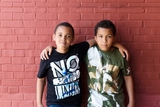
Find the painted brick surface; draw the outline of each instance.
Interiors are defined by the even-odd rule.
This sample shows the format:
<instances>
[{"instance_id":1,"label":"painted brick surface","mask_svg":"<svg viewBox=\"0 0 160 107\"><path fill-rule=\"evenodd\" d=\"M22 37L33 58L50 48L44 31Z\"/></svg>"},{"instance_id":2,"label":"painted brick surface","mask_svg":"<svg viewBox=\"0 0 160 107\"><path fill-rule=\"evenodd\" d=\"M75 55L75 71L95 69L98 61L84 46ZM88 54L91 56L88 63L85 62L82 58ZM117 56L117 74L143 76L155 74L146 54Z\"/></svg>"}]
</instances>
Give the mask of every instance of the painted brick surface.
<instances>
[{"instance_id":1,"label":"painted brick surface","mask_svg":"<svg viewBox=\"0 0 160 107\"><path fill-rule=\"evenodd\" d=\"M74 26L75 30L75 39L74 43L83 41L87 39L93 38L93 28L95 24L99 21L103 19L108 19L114 22L117 27L117 41L123 44L128 50L130 54L130 64L132 69L135 87L135 93L136 107L160 107L160 60L160 0L0 0L0 107L36 107L36 77L39 66L40 58L39 56L41 51L48 45L52 44L53 46L52 39L52 35L54 28L59 22L64 21L68 21ZM83 92L82 107L86 107L87 95L88 94L87 90L86 73L82 73L83 79ZM43 101L45 105L45 97Z\"/></svg>"}]
</instances>

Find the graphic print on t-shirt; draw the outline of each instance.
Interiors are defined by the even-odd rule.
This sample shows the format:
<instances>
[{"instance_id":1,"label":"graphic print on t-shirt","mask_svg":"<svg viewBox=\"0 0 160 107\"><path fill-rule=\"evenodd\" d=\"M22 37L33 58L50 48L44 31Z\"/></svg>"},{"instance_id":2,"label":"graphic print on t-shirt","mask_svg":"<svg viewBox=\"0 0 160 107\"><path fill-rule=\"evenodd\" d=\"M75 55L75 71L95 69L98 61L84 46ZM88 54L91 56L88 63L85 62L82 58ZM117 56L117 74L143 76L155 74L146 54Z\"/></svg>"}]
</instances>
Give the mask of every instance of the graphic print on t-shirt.
<instances>
[{"instance_id":1,"label":"graphic print on t-shirt","mask_svg":"<svg viewBox=\"0 0 160 107\"><path fill-rule=\"evenodd\" d=\"M54 79L53 80L53 84L55 87L55 92L58 100L59 99L63 99L70 96L74 96L80 93L80 88L78 83L79 83L80 72L79 69L79 58L75 55L73 55L68 58L69 59L62 60L55 62L51 62L50 64L53 74Z\"/></svg>"}]
</instances>

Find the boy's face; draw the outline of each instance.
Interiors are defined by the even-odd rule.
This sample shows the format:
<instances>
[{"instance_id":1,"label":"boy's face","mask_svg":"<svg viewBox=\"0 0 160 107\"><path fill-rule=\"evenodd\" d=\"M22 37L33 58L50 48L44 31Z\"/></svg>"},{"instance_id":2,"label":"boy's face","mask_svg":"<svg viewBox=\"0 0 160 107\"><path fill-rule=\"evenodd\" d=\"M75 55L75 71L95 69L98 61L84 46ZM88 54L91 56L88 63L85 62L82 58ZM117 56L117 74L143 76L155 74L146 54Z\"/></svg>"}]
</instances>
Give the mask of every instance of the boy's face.
<instances>
[{"instance_id":1,"label":"boy's face","mask_svg":"<svg viewBox=\"0 0 160 107\"><path fill-rule=\"evenodd\" d=\"M99 27L97 31L97 36L96 34L95 39L97 43L97 44L102 51L108 51L111 49L111 45L112 46L115 39L115 36L113 34L111 29L107 28L105 28Z\"/></svg>"},{"instance_id":2,"label":"boy's face","mask_svg":"<svg viewBox=\"0 0 160 107\"><path fill-rule=\"evenodd\" d=\"M53 39L55 42L57 46L57 50L56 48L57 52L63 53L66 53L67 52L69 47L73 41L74 39L72 31L72 29L68 27L64 26L59 26L56 31L54 35L53 34Z\"/></svg>"}]
</instances>

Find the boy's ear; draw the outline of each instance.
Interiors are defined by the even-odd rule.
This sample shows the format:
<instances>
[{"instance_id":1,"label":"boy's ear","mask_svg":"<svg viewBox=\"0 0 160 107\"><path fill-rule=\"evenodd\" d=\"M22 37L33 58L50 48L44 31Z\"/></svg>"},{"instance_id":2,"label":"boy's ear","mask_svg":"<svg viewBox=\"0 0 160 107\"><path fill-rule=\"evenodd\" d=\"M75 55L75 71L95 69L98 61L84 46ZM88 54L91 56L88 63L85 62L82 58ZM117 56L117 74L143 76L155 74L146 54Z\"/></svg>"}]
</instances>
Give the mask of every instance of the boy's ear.
<instances>
[{"instance_id":1,"label":"boy's ear","mask_svg":"<svg viewBox=\"0 0 160 107\"><path fill-rule=\"evenodd\" d=\"M52 40L55 41L55 34L52 35Z\"/></svg>"},{"instance_id":2,"label":"boy's ear","mask_svg":"<svg viewBox=\"0 0 160 107\"><path fill-rule=\"evenodd\" d=\"M72 42L75 40L75 37L73 37Z\"/></svg>"},{"instance_id":3,"label":"boy's ear","mask_svg":"<svg viewBox=\"0 0 160 107\"><path fill-rule=\"evenodd\" d=\"M116 36L114 36L114 43L116 40Z\"/></svg>"}]
</instances>

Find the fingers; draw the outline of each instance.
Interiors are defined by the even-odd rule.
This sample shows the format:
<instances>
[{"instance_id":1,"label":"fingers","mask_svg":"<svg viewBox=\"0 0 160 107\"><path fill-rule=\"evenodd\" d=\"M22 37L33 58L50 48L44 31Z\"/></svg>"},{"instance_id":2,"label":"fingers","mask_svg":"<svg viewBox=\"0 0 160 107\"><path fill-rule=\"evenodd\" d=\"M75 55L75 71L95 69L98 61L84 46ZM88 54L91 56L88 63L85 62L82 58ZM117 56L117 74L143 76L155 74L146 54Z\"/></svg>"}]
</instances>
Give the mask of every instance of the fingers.
<instances>
[{"instance_id":1,"label":"fingers","mask_svg":"<svg viewBox=\"0 0 160 107\"><path fill-rule=\"evenodd\" d=\"M53 48L49 48L49 53L48 51L49 55L51 55L52 49Z\"/></svg>"},{"instance_id":2,"label":"fingers","mask_svg":"<svg viewBox=\"0 0 160 107\"><path fill-rule=\"evenodd\" d=\"M45 49L41 52L40 57L40 59L44 60L49 59L48 53Z\"/></svg>"},{"instance_id":3,"label":"fingers","mask_svg":"<svg viewBox=\"0 0 160 107\"><path fill-rule=\"evenodd\" d=\"M127 50L125 52L124 50L125 56L127 61L129 61L129 54Z\"/></svg>"}]
</instances>

